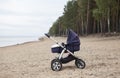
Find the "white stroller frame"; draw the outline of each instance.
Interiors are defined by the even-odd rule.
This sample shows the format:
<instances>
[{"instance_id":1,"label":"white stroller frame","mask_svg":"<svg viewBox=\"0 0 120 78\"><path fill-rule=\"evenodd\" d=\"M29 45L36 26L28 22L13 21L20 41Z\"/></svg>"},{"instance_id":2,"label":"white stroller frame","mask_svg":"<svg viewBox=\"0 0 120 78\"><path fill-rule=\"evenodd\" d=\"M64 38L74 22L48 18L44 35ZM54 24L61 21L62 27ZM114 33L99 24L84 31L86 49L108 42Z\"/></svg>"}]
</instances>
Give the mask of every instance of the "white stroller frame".
<instances>
[{"instance_id":1,"label":"white stroller frame","mask_svg":"<svg viewBox=\"0 0 120 78\"><path fill-rule=\"evenodd\" d=\"M60 53L57 59L53 59L51 62L51 69L54 71L60 71L62 67L62 62L61 64L60 60L65 52L66 51L70 54L76 58L75 63L76 66L81 69L84 69L86 65L84 61L81 59L80 59L72 53L72 52L65 48L65 46L64 46L57 41L51 37L49 36L51 35L45 34L46 36L57 44L61 47L63 48L62 52Z\"/></svg>"}]
</instances>

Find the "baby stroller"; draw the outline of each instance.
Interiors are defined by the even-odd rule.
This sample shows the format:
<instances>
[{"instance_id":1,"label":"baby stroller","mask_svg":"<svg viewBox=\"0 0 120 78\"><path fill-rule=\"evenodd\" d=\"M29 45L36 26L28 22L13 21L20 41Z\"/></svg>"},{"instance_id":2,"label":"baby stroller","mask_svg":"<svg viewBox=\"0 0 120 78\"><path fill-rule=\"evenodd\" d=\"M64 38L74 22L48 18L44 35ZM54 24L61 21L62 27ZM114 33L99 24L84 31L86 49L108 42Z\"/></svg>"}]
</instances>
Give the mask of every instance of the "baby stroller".
<instances>
[{"instance_id":1,"label":"baby stroller","mask_svg":"<svg viewBox=\"0 0 120 78\"><path fill-rule=\"evenodd\" d=\"M59 43L51 37L49 36L51 35L45 34L45 35L52 40L55 41L56 45L53 45L51 49L52 51L52 53L58 53L59 55L60 56L56 58L51 61L51 69L54 71L60 71L62 68L62 64L65 64L73 60L75 60L75 66L76 64L77 68L84 69L85 67L85 62L81 59L80 59L74 55L74 51L75 52L80 50L80 40L77 34L70 29L69 31L68 29L68 33L67 44L61 43L62 44ZM69 53L68 56L63 58L64 57L62 57L64 53Z\"/></svg>"}]
</instances>

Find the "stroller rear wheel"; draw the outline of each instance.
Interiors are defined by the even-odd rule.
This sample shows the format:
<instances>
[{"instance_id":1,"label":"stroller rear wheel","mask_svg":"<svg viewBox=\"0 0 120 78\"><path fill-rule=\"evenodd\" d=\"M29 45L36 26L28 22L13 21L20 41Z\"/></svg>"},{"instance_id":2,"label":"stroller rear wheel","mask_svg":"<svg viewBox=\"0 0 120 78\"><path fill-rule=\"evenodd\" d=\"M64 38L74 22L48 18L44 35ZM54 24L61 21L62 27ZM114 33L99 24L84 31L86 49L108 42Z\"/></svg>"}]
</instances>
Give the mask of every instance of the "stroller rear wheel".
<instances>
[{"instance_id":1,"label":"stroller rear wheel","mask_svg":"<svg viewBox=\"0 0 120 78\"><path fill-rule=\"evenodd\" d=\"M84 69L86 65L84 61L81 59L76 59L75 62L75 66L76 64L77 68Z\"/></svg>"},{"instance_id":2,"label":"stroller rear wheel","mask_svg":"<svg viewBox=\"0 0 120 78\"><path fill-rule=\"evenodd\" d=\"M62 64L59 59L53 59L51 62L51 69L54 71L60 71L62 68Z\"/></svg>"}]
</instances>

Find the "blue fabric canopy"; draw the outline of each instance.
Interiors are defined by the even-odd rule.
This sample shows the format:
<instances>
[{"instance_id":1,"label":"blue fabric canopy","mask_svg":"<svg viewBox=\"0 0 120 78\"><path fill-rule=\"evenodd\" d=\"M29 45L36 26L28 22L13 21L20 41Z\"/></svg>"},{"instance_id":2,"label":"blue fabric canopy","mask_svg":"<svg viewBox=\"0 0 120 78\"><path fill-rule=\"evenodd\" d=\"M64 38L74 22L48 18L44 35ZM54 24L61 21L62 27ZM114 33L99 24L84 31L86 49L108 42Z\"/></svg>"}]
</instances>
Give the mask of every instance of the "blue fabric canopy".
<instances>
[{"instance_id":1,"label":"blue fabric canopy","mask_svg":"<svg viewBox=\"0 0 120 78\"><path fill-rule=\"evenodd\" d=\"M80 40L77 34L70 29L68 32L67 44L65 44L65 48L73 53L80 50ZM57 53L55 52L60 53L61 53L63 49L62 47L53 47L52 50L53 53Z\"/></svg>"},{"instance_id":2,"label":"blue fabric canopy","mask_svg":"<svg viewBox=\"0 0 120 78\"><path fill-rule=\"evenodd\" d=\"M69 28L68 33L67 44L70 44L75 43L80 44L80 40L78 36L75 32L70 29Z\"/></svg>"}]
</instances>

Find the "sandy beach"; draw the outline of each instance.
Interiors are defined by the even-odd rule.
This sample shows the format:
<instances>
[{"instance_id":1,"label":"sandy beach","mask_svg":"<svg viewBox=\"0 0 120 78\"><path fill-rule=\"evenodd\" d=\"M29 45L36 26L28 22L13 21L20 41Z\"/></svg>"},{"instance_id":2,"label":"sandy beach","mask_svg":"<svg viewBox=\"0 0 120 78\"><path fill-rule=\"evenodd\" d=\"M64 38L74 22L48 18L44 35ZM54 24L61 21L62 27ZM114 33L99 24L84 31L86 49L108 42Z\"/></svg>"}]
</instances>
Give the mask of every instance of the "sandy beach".
<instances>
[{"instance_id":1,"label":"sandy beach","mask_svg":"<svg viewBox=\"0 0 120 78\"><path fill-rule=\"evenodd\" d=\"M64 64L62 70L58 72L52 71L50 67L51 61L53 59L58 55L56 54L51 53L51 46L55 43L49 39L45 38L40 41L31 42L23 44L21 44L13 46L4 47L0 48L0 78L120 78L120 36L116 36L118 37L84 37L80 38L81 40L81 50L75 53L79 58L83 59L86 63L86 68L84 69L79 69L75 66L74 61L71 62L67 64ZM54 38L61 42L65 42L66 40L66 38Z\"/></svg>"}]
</instances>

